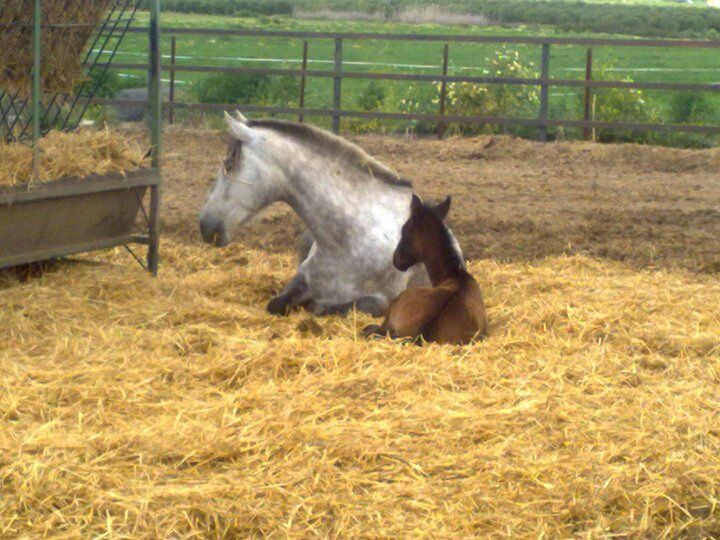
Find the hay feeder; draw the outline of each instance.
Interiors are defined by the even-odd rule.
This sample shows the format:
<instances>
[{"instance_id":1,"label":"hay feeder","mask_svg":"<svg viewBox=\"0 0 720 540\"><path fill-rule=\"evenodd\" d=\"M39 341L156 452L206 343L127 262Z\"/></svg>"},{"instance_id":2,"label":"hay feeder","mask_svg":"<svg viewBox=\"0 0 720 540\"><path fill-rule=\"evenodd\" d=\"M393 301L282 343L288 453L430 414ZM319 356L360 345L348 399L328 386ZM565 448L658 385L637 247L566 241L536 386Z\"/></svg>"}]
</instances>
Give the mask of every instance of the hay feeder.
<instances>
[{"instance_id":1,"label":"hay feeder","mask_svg":"<svg viewBox=\"0 0 720 540\"><path fill-rule=\"evenodd\" d=\"M41 75L50 72L41 66L47 57L41 49L43 32L59 28L65 31L76 26L88 26L88 21L83 20L81 25L72 16L83 11L81 4L86 4L86 13L95 9L102 16L98 6L108 7L109 3L96 0L72 0L77 9L62 11L68 0L34 0L32 27L32 56L32 64L10 72L6 69L0 82L7 90L17 89L17 85L26 84L27 73L32 72L32 87L31 98L33 133L33 176L28 184L0 186L0 268L40 261L73 254L122 245L139 244L148 246L146 268L156 275L158 264L158 232L161 177L160 172L160 154L161 104L160 99L159 0L150 0L149 48L150 58L148 85L150 103L151 167L131 172L88 175L84 178L75 177L59 178L51 182L39 182L40 157L39 152L42 89L48 89ZM9 21L2 20L3 30L29 32L28 21L19 20ZM79 67L81 63L77 42L70 40L68 46L74 48L64 58L75 57ZM134 233L141 210L146 233ZM118 6L113 6L108 15L119 17ZM149 190L149 210L145 209L143 201ZM63 54L53 49L53 58ZM14 75L18 78L15 85L10 79ZM97 20L103 27L108 23ZM136 257L144 267L145 262Z\"/></svg>"}]
</instances>

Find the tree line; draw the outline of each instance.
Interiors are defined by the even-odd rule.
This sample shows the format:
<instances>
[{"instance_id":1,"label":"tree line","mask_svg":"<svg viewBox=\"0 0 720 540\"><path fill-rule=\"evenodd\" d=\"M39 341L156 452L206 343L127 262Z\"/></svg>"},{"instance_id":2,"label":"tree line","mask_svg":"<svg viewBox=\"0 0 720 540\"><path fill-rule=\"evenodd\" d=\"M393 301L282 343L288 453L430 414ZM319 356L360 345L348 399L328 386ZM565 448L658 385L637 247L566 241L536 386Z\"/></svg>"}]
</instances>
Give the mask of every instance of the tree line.
<instances>
[{"instance_id":1,"label":"tree line","mask_svg":"<svg viewBox=\"0 0 720 540\"><path fill-rule=\"evenodd\" d=\"M705 7L686 8L667 6L604 4L558 0L449 0L439 5L448 12L482 15L495 23L504 24L529 24L550 25L563 30L579 32L631 34L641 36L686 37L714 39L720 39L720 9ZM163 9L168 11L246 16L259 15L290 15L296 7L305 11L325 9L379 13L390 19L401 10L427 6L438 2L423 0L163 0Z\"/></svg>"}]
</instances>

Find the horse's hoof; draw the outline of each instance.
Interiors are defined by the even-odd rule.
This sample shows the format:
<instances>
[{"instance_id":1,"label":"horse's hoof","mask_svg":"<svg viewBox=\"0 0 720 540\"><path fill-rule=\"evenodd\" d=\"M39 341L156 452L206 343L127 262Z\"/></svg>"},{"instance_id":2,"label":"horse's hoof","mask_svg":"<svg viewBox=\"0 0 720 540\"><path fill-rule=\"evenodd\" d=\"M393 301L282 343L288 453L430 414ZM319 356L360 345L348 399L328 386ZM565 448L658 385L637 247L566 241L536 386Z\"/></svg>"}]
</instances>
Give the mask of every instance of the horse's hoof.
<instances>
[{"instance_id":1,"label":"horse's hoof","mask_svg":"<svg viewBox=\"0 0 720 540\"><path fill-rule=\"evenodd\" d=\"M376 324L372 324L365 327L362 331L362 333L365 338L369 338L374 336L378 336L382 335L381 327Z\"/></svg>"},{"instance_id":2,"label":"horse's hoof","mask_svg":"<svg viewBox=\"0 0 720 540\"><path fill-rule=\"evenodd\" d=\"M267 311L274 315L284 316L288 315L289 311L289 306L286 300L282 297L279 296L272 299L267 305Z\"/></svg>"}]
</instances>

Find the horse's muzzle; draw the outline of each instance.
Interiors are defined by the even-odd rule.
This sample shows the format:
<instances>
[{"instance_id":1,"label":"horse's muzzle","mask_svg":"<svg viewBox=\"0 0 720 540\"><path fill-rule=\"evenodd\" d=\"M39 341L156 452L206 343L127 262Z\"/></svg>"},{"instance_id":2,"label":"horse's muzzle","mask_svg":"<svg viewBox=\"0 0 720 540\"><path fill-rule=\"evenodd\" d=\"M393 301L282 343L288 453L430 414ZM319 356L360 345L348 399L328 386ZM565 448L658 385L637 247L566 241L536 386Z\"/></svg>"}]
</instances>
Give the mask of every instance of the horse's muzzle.
<instances>
[{"instance_id":1,"label":"horse's muzzle","mask_svg":"<svg viewBox=\"0 0 720 540\"><path fill-rule=\"evenodd\" d=\"M226 232L224 224L219 221L204 218L200 220L200 230L203 240L207 243L219 247L226 246L229 242L229 238Z\"/></svg>"}]
</instances>

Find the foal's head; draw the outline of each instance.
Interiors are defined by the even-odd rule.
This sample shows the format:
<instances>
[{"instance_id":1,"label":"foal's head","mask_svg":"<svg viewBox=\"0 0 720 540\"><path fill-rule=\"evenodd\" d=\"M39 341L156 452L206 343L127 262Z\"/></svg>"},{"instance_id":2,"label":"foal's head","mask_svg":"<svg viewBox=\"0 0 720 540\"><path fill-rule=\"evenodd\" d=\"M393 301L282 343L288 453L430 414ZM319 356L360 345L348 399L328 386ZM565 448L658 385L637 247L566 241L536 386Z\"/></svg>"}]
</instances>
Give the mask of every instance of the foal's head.
<instances>
[{"instance_id":1,"label":"foal's head","mask_svg":"<svg viewBox=\"0 0 720 540\"><path fill-rule=\"evenodd\" d=\"M442 248L445 228L443 221L447 216L450 208L451 199L449 195L443 202L435 206L425 205L417 195L413 195L411 203L411 213L409 218L402 228L400 241L394 253L393 264L399 270L404 271L419 262L424 262L430 258L438 256Z\"/></svg>"}]
</instances>

